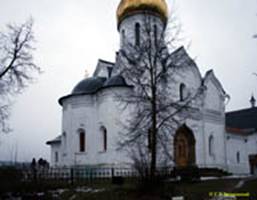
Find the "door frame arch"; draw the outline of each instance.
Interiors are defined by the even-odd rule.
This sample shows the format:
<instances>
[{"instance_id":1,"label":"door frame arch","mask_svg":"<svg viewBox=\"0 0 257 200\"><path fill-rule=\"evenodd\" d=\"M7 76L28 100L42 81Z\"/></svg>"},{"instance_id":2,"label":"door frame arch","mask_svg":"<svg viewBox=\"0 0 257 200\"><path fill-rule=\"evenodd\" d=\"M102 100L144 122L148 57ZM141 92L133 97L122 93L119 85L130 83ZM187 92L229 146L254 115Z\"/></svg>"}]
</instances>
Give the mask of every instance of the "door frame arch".
<instances>
[{"instance_id":1,"label":"door frame arch","mask_svg":"<svg viewBox=\"0 0 257 200\"><path fill-rule=\"evenodd\" d=\"M196 156L195 147L196 141L192 130L185 124L178 128L177 130L174 137L174 162L176 167L181 168L193 166L197 165L196 164Z\"/></svg>"}]
</instances>

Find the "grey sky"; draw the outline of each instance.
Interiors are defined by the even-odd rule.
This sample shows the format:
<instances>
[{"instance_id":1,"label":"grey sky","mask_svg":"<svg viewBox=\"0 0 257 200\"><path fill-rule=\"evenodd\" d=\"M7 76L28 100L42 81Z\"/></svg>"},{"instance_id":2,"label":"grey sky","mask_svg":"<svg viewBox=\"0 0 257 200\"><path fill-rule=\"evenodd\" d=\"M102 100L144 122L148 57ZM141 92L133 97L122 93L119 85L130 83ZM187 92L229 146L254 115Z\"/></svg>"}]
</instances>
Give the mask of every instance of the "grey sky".
<instances>
[{"instance_id":1,"label":"grey sky","mask_svg":"<svg viewBox=\"0 0 257 200\"><path fill-rule=\"evenodd\" d=\"M100 0L23 0L0 0L1 4L0 30L3 30L5 24L12 22L23 22L31 15L35 21L35 33L37 40L37 50L35 56L37 62L43 69L45 73L38 78L37 82L29 87L23 94L18 96L15 103L11 120L14 131L8 135L0 135L0 160L13 159L16 147L18 152L18 159L30 161L34 157L40 157L49 158L49 147L45 145L46 141L55 137L61 132L61 108L57 102L58 98L69 93L77 82L83 78L87 68L91 75L99 58L114 61L115 52L119 45L119 36L117 32L115 11L120 0L110 0L106 1ZM190 56L195 59L203 76L208 69L213 69L227 93L231 96L231 100L227 107L227 110L249 107L249 97L253 92L257 97L257 77L252 76L252 72L257 71L257 40L252 39L252 35L257 32L257 0L225 0L221 1L211 0L169 0L170 13L175 11L183 27L183 35L187 40L192 42L189 52Z\"/></svg>"}]
</instances>

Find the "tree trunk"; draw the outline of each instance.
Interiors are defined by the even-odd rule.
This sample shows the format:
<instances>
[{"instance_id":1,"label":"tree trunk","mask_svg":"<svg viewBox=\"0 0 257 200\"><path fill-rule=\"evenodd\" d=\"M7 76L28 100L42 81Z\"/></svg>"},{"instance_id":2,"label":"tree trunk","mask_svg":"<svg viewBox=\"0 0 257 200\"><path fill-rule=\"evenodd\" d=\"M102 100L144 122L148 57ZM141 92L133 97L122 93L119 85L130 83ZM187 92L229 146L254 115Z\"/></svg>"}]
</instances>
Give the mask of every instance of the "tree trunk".
<instances>
[{"instance_id":1,"label":"tree trunk","mask_svg":"<svg viewBox=\"0 0 257 200\"><path fill-rule=\"evenodd\" d=\"M156 150L157 138L156 121L156 96L155 87L156 86L152 85L152 143L151 154L151 158L150 175L152 180L154 179L156 170Z\"/></svg>"}]
</instances>

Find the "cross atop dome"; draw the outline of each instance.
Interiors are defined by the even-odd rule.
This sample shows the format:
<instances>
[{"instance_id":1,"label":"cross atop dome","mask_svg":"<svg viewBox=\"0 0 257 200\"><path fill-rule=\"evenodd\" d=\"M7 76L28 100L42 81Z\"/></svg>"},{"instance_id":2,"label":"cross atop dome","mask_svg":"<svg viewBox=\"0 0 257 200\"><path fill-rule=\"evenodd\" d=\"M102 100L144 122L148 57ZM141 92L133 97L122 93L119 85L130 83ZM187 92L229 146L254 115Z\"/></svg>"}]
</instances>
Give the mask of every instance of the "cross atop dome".
<instances>
[{"instance_id":1,"label":"cross atop dome","mask_svg":"<svg viewBox=\"0 0 257 200\"><path fill-rule=\"evenodd\" d=\"M256 100L254 96L255 95L252 95L250 101L252 109L253 108L254 108L256 104Z\"/></svg>"}]
</instances>

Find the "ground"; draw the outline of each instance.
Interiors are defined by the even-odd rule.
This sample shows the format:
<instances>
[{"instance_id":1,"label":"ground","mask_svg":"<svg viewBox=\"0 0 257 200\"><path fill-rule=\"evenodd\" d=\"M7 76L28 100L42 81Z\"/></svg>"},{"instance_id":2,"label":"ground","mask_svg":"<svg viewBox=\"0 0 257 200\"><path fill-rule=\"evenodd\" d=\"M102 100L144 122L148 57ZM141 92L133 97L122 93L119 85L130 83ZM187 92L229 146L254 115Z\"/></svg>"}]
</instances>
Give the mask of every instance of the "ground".
<instances>
[{"instance_id":1,"label":"ground","mask_svg":"<svg viewBox=\"0 0 257 200\"><path fill-rule=\"evenodd\" d=\"M257 199L257 178L228 178L224 179L208 180L191 183L186 183L166 181L156 185L150 188L134 180L126 180L123 185L113 185L110 180L106 180L98 182L84 183L77 183L72 185L66 182L42 182L22 184L22 187L15 187L17 192L13 192L12 196L23 196L22 199L31 200L29 199L49 200L53 199L54 200L107 200L170 200L174 196L184 196L186 200L199 200L216 199L210 197L210 192L224 192L237 193L248 192L251 197L243 198L236 198L240 200L250 199L255 200ZM1 197L0 194L0 199L13 199L7 196L11 196L10 192Z\"/></svg>"}]
</instances>

